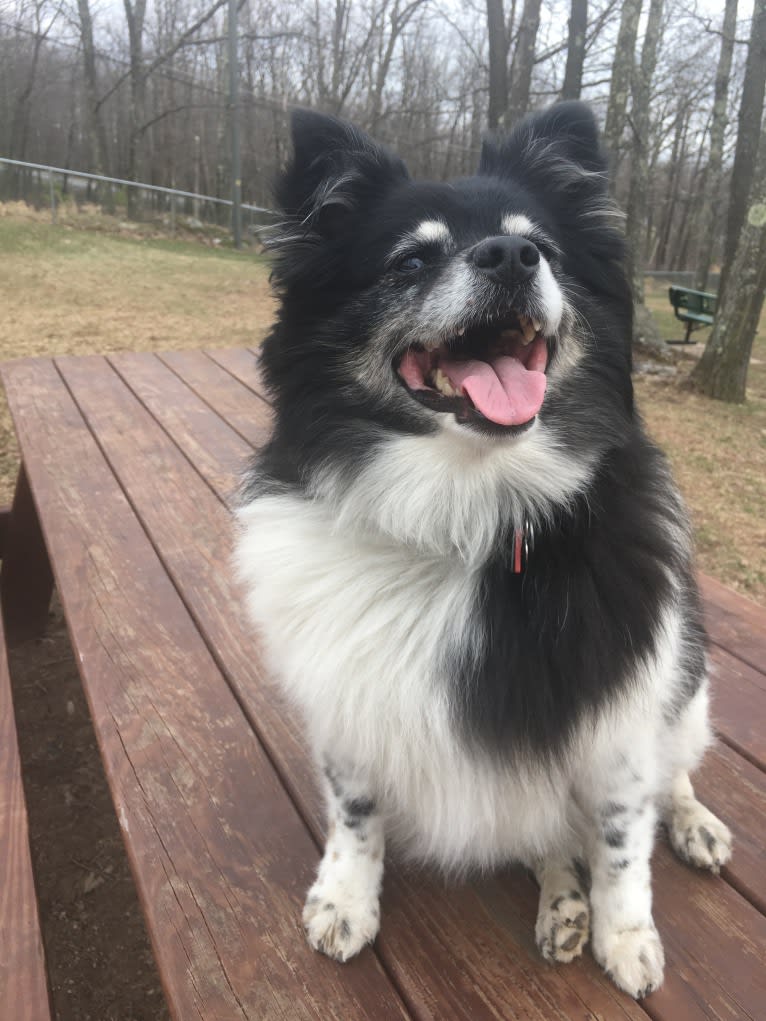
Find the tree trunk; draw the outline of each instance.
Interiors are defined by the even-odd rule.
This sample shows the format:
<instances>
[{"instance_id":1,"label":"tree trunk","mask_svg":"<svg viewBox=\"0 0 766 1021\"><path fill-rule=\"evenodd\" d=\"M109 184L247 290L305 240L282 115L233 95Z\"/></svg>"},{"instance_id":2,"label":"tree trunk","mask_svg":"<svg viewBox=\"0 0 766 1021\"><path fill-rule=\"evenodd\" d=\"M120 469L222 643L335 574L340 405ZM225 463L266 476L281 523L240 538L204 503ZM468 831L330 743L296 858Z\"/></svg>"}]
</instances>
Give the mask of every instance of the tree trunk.
<instances>
[{"instance_id":1,"label":"tree trunk","mask_svg":"<svg viewBox=\"0 0 766 1021\"><path fill-rule=\"evenodd\" d=\"M91 151L92 167L95 172L109 175L109 164L107 146L107 138L98 98L97 77L93 36L92 19L88 0L77 0L80 29L80 36L83 49L83 61Z\"/></svg>"},{"instance_id":2,"label":"tree trunk","mask_svg":"<svg viewBox=\"0 0 766 1021\"><path fill-rule=\"evenodd\" d=\"M655 261L656 268L669 268L669 251L671 236L679 195L681 173L686 154L686 139L688 124L688 112L679 108L676 115L673 144L669 167L670 171L660 221L662 225L660 229Z\"/></svg>"},{"instance_id":3,"label":"tree trunk","mask_svg":"<svg viewBox=\"0 0 766 1021\"><path fill-rule=\"evenodd\" d=\"M489 98L488 123L490 131L496 131L507 110L508 104L508 56L509 46L504 19L503 0L487 0L487 21L489 52Z\"/></svg>"},{"instance_id":4,"label":"tree trunk","mask_svg":"<svg viewBox=\"0 0 766 1021\"><path fill-rule=\"evenodd\" d=\"M604 144L609 154L612 190L614 190L621 142L626 120L626 113L634 67L637 34L642 0L624 0L614 59L612 66L610 89L604 133Z\"/></svg>"},{"instance_id":5,"label":"tree trunk","mask_svg":"<svg viewBox=\"0 0 766 1021\"><path fill-rule=\"evenodd\" d=\"M561 99L566 100L579 99L581 94L582 79L586 42L588 0L571 0L571 9L568 30L567 58L564 79L561 91Z\"/></svg>"},{"instance_id":6,"label":"tree trunk","mask_svg":"<svg viewBox=\"0 0 766 1021\"><path fill-rule=\"evenodd\" d=\"M139 154L140 130L143 119L145 88L145 79L143 61L143 38L146 0L123 0L128 28L130 68L130 99L127 176L129 180L139 180ZM128 188L128 216L136 218L138 213L137 189Z\"/></svg>"},{"instance_id":7,"label":"tree trunk","mask_svg":"<svg viewBox=\"0 0 766 1021\"><path fill-rule=\"evenodd\" d=\"M696 289L706 290L715 242L716 209L722 187L724 137L727 124L727 103L729 82L736 29L737 0L726 0L722 29L721 45L716 74L710 138L710 146L700 218L699 233L699 245L694 284Z\"/></svg>"},{"instance_id":8,"label":"tree trunk","mask_svg":"<svg viewBox=\"0 0 766 1021\"><path fill-rule=\"evenodd\" d=\"M664 0L651 0L645 36L642 48L640 67L633 77L632 127L633 139L631 150L631 169L626 228L629 252L629 268L635 303L644 304L644 284L647 208L649 184L648 175L651 90L657 62L657 54Z\"/></svg>"},{"instance_id":9,"label":"tree trunk","mask_svg":"<svg viewBox=\"0 0 766 1021\"><path fill-rule=\"evenodd\" d=\"M754 0L751 30L738 121L737 142L731 178L726 240L719 293L719 299L726 285L728 267L732 263L746 212L755 166L762 119L766 86L766 0Z\"/></svg>"},{"instance_id":10,"label":"tree trunk","mask_svg":"<svg viewBox=\"0 0 766 1021\"><path fill-rule=\"evenodd\" d=\"M541 0L525 0L521 18L516 47L514 54L506 124L510 127L528 112L532 73L534 65L535 47L540 21Z\"/></svg>"},{"instance_id":11,"label":"tree trunk","mask_svg":"<svg viewBox=\"0 0 766 1021\"><path fill-rule=\"evenodd\" d=\"M766 139L762 136L752 185L744 220L730 267L729 280L719 304L712 331L701 358L691 375L691 384L708 396L731 402L741 403L745 400L747 375L752 347L764 301L766 289Z\"/></svg>"}]
</instances>

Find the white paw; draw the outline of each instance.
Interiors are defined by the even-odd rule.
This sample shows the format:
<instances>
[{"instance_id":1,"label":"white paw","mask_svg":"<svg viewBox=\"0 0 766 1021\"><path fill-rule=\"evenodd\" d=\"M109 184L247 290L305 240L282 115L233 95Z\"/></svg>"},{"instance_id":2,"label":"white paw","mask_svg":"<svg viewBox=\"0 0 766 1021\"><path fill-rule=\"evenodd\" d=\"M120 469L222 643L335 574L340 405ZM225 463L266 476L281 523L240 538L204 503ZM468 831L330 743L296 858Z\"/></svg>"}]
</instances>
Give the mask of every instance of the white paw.
<instances>
[{"instance_id":1,"label":"white paw","mask_svg":"<svg viewBox=\"0 0 766 1021\"><path fill-rule=\"evenodd\" d=\"M732 837L728 827L700 803L695 800L677 806L674 811L668 829L671 843L678 856L683 860L699 868L704 868L718 874L721 866L727 863L731 857Z\"/></svg>"},{"instance_id":2,"label":"white paw","mask_svg":"<svg viewBox=\"0 0 766 1021\"><path fill-rule=\"evenodd\" d=\"M641 927L609 933L605 938L594 941L594 955L607 974L618 987L636 999L641 999L661 986L664 969L664 952L658 933L654 927Z\"/></svg>"},{"instance_id":3,"label":"white paw","mask_svg":"<svg viewBox=\"0 0 766 1021\"><path fill-rule=\"evenodd\" d=\"M545 905L541 901L535 929L537 946L546 960L553 963L568 963L580 955L589 938L589 906L584 896L577 891L561 894Z\"/></svg>"},{"instance_id":4,"label":"white paw","mask_svg":"<svg viewBox=\"0 0 766 1021\"><path fill-rule=\"evenodd\" d=\"M319 880L309 891L303 913L303 923L309 943L315 949L339 961L344 962L355 956L366 945L373 942L379 930L380 915L377 895L351 895L334 882Z\"/></svg>"}]
</instances>

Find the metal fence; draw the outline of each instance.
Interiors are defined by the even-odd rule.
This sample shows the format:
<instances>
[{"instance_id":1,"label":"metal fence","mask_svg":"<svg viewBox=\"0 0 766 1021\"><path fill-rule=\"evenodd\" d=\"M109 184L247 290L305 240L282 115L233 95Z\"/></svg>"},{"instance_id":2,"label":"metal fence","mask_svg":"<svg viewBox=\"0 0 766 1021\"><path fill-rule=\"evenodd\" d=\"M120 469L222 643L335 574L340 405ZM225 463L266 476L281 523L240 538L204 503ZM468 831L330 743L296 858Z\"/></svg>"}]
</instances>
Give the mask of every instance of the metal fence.
<instances>
[{"instance_id":1,"label":"metal fence","mask_svg":"<svg viewBox=\"0 0 766 1021\"><path fill-rule=\"evenodd\" d=\"M85 172L0 157L0 200L20 200L39 208L50 207L51 222L58 223L60 214L72 208L77 212L88 206L97 206L102 213L134 221L158 223L172 232L182 229L197 230L205 227L232 230L231 218L232 200L207 195ZM268 225L278 213L265 207L241 203L246 236L255 239L259 228Z\"/></svg>"}]
</instances>

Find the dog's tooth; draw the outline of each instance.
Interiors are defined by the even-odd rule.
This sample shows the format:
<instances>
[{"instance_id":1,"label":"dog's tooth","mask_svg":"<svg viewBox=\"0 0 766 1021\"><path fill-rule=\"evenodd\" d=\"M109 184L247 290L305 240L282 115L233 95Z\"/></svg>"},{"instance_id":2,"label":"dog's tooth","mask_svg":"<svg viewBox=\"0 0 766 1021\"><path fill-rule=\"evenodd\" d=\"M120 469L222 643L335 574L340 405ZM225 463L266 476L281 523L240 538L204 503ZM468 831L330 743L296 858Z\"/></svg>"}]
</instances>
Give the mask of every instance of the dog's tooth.
<instances>
[{"instance_id":1,"label":"dog's tooth","mask_svg":"<svg viewBox=\"0 0 766 1021\"><path fill-rule=\"evenodd\" d=\"M539 320L535 319L532 319L532 324L536 332L541 332L542 328L542 325Z\"/></svg>"},{"instance_id":2,"label":"dog's tooth","mask_svg":"<svg viewBox=\"0 0 766 1021\"><path fill-rule=\"evenodd\" d=\"M521 336L520 331L515 328L508 328L501 331L500 337L511 340L518 340Z\"/></svg>"},{"instance_id":3,"label":"dog's tooth","mask_svg":"<svg viewBox=\"0 0 766 1021\"><path fill-rule=\"evenodd\" d=\"M535 338L537 331L531 322L528 322L523 325L523 344L526 346L530 344Z\"/></svg>"},{"instance_id":4,"label":"dog's tooth","mask_svg":"<svg viewBox=\"0 0 766 1021\"><path fill-rule=\"evenodd\" d=\"M465 333L465 328L463 327L457 331L457 336L458 336L462 337Z\"/></svg>"},{"instance_id":5,"label":"dog's tooth","mask_svg":"<svg viewBox=\"0 0 766 1021\"><path fill-rule=\"evenodd\" d=\"M437 369L434 374L434 384L436 389L446 396L455 396L456 392L449 379L443 372L441 369Z\"/></svg>"}]
</instances>

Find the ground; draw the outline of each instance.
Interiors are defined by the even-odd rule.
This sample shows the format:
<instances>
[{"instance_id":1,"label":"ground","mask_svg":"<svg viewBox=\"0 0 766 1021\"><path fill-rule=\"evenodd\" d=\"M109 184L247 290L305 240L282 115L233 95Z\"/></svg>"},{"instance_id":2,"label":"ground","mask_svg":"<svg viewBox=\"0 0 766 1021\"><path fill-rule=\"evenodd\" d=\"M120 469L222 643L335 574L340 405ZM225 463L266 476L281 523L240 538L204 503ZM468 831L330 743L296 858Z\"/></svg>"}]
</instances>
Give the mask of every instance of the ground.
<instances>
[{"instance_id":1,"label":"ground","mask_svg":"<svg viewBox=\"0 0 766 1021\"><path fill-rule=\"evenodd\" d=\"M58 1021L164 1021L167 1014L59 607L54 602L47 636L13 651L11 661L17 717L30 817L31 840L54 1003ZM22 206L0 206L0 289L3 295L3 328L0 338L0 360L29 355L248 345L260 342L275 310L268 289L268 267L260 256L232 252L208 233L202 241L174 240L84 214L78 228L64 222L55 228ZM677 364L636 374L637 400L653 437L666 449L696 524L699 567L766 605L766 322L763 318L751 367L747 404L736 407L698 397L681 385L701 347L677 350ZM5 402L0 405L0 506L10 503L17 466L17 451ZM666 338L682 336L683 326L673 318L664 284L648 283L648 301Z\"/></svg>"}]
</instances>

